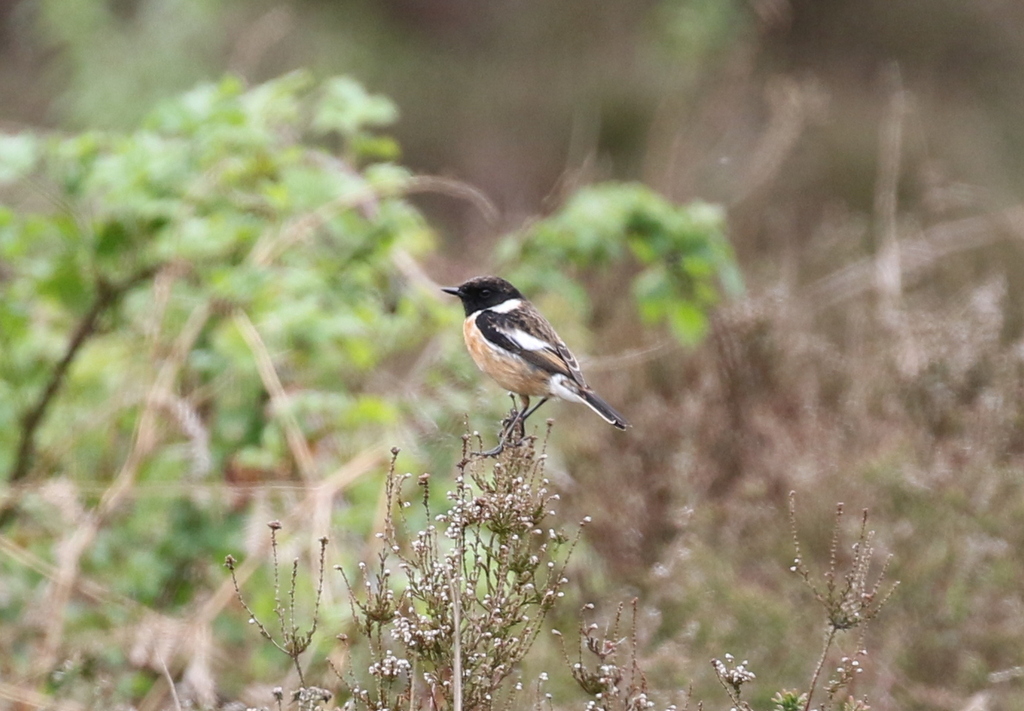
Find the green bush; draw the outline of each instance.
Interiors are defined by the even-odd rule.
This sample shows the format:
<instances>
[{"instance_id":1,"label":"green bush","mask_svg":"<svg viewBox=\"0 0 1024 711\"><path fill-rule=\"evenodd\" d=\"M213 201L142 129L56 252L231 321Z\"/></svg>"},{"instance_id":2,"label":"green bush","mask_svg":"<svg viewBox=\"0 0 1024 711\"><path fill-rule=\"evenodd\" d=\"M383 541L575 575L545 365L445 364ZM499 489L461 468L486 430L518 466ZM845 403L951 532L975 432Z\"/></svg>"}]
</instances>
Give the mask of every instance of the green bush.
<instances>
[{"instance_id":1,"label":"green bush","mask_svg":"<svg viewBox=\"0 0 1024 711\"><path fill-rule=\"evenodd\" d=\"M315 83L308 74L294 73L252 88L230 77L163 103L132 132L90 131L73 135L24 133L0 137L0 471L7 485L0 522L18 540L17 556L2 561L8 616L34 619L0 640L0 673L15 680L60 672L60 694L80 698L101 679L113 680L106 702L129 701L153 691L165 665L181 664L181 636L164 651L106 643L126 627L142 635L150 615L197 614L206 628L227 601L215 560L242 547L254 515L315 501L308 525L335 527L350 544L371 532L381 482L362 480L378 461L384 442L414 441L409 463L433 455L446 469L460 414L469 411L479 384L460 343L458 306L444 299L419 263L435 249L433 232L405 194L445 183L415 176L394 163L398 146L379 130L397 117L394 105L345 77ZM637 298L633 307L650 323L666 323L683 342L699 339L720 289L738 284L718 209L703 204L676 208L639 185L609 185L582 190L563 210L509 241L500 263L530 294L569 288L587 313L587 275L614 264ZM218 638L244 649L251 669L264 664L235 631L222 630ZM488 396L487 416L499 413L503 398ZM80 587L104 591L77 604ZM440 428L448 443L421 435ZM260 610L272 603L264 596L253 601Z\"/></svg>"}]
</instances>

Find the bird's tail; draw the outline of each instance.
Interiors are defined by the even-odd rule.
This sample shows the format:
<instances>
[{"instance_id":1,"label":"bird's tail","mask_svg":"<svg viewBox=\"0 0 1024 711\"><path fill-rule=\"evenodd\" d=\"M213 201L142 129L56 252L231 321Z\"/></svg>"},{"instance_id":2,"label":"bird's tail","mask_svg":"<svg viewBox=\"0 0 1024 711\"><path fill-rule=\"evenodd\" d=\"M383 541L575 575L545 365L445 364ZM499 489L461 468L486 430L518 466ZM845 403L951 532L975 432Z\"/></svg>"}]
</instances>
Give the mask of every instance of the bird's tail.
<instances>
[{"instance_id":1,"label":"bird's tail","mask_svg":"<svg viewBox=\"0 0 1024 711\"><path fill-rule=\"evenodd\" d=\"M579 394L585 404L589 407L607 422L620 430L624 430L630 426L623 416L620 414L610 405L592 391L588 389L580 388Z\"/></svg>"}]
</instances>

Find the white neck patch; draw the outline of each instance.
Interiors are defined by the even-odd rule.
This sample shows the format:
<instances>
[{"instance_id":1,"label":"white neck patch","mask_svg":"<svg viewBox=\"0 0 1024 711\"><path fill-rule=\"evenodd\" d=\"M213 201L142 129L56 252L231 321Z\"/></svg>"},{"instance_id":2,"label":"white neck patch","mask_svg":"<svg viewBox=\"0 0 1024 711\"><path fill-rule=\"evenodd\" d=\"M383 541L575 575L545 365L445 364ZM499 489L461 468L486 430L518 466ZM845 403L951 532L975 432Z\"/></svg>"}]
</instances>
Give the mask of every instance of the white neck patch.
<instances>
[{"instance_id":1,"label":"white neck patch","mask_svg":"<svg viewBox=\"0 0 1024 711\"><path fill-rule=\"evenodd\" d=\"M521 299L513 298L491 307L484 309L495 313L506 314L514 310L520 306L522 302Z\"/></svg>"}]
</instances>

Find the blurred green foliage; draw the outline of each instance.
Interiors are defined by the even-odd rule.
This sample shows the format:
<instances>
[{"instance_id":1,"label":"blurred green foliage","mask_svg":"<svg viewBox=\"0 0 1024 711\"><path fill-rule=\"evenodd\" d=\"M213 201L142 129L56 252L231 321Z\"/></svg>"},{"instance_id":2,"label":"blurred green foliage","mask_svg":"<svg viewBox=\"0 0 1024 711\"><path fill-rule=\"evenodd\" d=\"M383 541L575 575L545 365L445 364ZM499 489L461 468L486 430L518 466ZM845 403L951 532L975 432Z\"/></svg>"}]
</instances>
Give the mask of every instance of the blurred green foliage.
<instances>
[{"instance_id":1,"label":"blurred green foliage","mask_svg":"<svg viewBox=\"0 0 1024 711\"><path fill-rule=\"evenodd\" d=\"M566 172L654 181L667 194L723 200L752 294L742 313L724 312L705 348L614 368L636 426L626 437L574 448L594 430L558 426L568 498L623 544L602 547L596 525L578 554L589 599L609 599L637 589L657 631L648 650L659 658L653 686L693 686L697 700L719 691L706 659L724 651L747 654L760 677L796 688L815 649L800 621L809 599L786 597L787 535L771 502L794 486L816 507L840 500L871 507L904 585L872 637L864 693L900 708L1021 708L1022 571L1020 343L1021 267L1014 240L957 254L906 280L904 334L872 316L871 297L825 303L802 288L870 259L879 129L891 95L878 71L898 61L910 99L897 195L901 236L960 229L957 218L973 216L1003 234L1004 216L984 214L1020 193L1022 45L1007 28L1023 26L1021 3L785 3L726 0L449 2L166 0L29 0L0 4L2 131L34 126L135 130L162 99L231 70L253 83L305 66L319 76L352 73L397 101L405 118L390 129L401 140L406 164L462 177L521 214L533 214ZM37 254L30 236L61 228L73 253L93 208L67 196L44 160L51 137L0 134L0 226L7 256L0 258L0 454L9 464L25 419L103 288L121 294L100 315L42 419L31 482L2 490L21 504L18 520L2 532L0 560L0 678L30 686L46 672L22 673L39 648L44 619L67 613L66 658L51 680L54 694L71 699L75 675L92 675L100 709L153 692L159 671L125 662L132 635L156 637L138 609L76 592L70 606L47 605L59 556L123 465L144 399L197 305L211 312L158 414L159 445L83 560L83 580L154 601L196 599L224 578L215 561L260 537L253 531L278 511L304 505L282 421L294 416L312 444L318 471L343 461L377 421L388 444L416 442L399 466L418 472L421 451L442 461L465 411L485 423L507 402L481 381L458 344L457 309L426 304L425 337L403 348L333 338L333 346L292 351L286 330L255 322L288 394L273 406L228 300L189 301L214 289L187 275L215 268L218 230L192 233L194 255L160 270L161 301L155 298L156 280L100 282L74 258ZM622 260L587 267L516 260L494 262L542 306L576 350L615 351L640 330L608 305L636 308L634 275L646 268L615 235ZM301 119L283 126L283 143L345 158L354 172L391 171L396 142L372 129L348 140L318 131L309 112L320 86L303 94ZM333 503L333 535L345 552L360 548L376 519L379 481L366 477L346 486ZM216 619L219 668L245 668L248 679L278 679L279 667L236 618ZM386 265L387 306L430 298L410 274ZM439 210L458 250L481 231L455 207ZM104 259L103 275L147 276L129 247ZM231 294L252 288L224 262L216 287ZM594 575L628 559L652 564L634 575ZM30 270L67 274L36 296ZM335 362L370 362L355 378L332 376ZM278 254L260 277L280 286L287 266ZM102 697L104 670L115 670L118 698ZM131 232L115 227L102 237L112 252ZM189 550L197 561L178 584L174 568ZM827 542L827 516L804 537ZM320 414L342 411L352 433ZM435 270L447 255L416 251ZM764 175L763 147L780 160ZM290 187L317 182L294 170ZM791 120L792 146L775 131ZM475 244L465 254L486 258L488 247ZM716 495L719 480L737 484Z\"/></svg>"},{"instance_id":2,"label":"blurred green foliage","mask_svg":"<svg viewBox=\"0 0 1024 711\"><path fill-rule=\"evenodd\" d=\"M626 439L600 438L596 430L558 426L552 452L569 507L595 518L579 556L578 579L592 601L639 593L648 620L653 686L685 687L710 700L719 688L705 660L726 650L748 657L761 678L759 709L777 687L797 688L815 651L803 611L810 599L787 595L788 536L771 502L793 487L817 507L837 500L872 508L904 586L867 643L873 655L863 692L901 708L1019 708L1022 566L1020 351L1020 259L1011 241L944 260L906 281L904 334L873 317L870 297L823 304L802 288L870 259L879 129L891 96L877 70L898 60L911 101L901 154L897 221L910 233L961 229L955 219L974 216L1003 233L1004 216L983 214L1018 194L1019 164L1021 46L1005 28L1021 26L1019 6L960 3L753 3L680 0L549 3L292 2L124 0L41 0L0 8L4 132L32 125L136 130L160 100L230 69L254 83L301 65L321 76L351 72L398 101L405 119L389 129L401 138L406 163L464 177L502 204L530 215L567 172L655 181L666 194L720 197L730 207L730 237L745 259L753 298L741 310L720 314L713 342L683 358L676 352L612 369L635 424ZM375 225L374 204L400 200L409 176L391 166L397 143L373 129L346 138L316 126L317 96L335 130L361 115L368 130L392 113L377 99L329 109L329 99L366 93L345 79L297 91L299 117L278 122L280 146L337 162L333 179L304 164L274 175L290 157L271 155L266 196L225 175L227 199L254 211L203 208L204 183L193 179L185 207L203 210L164 254L149 248L159 221L92 219L107 197L81 191L88 151L111 160L110 145L142 134L0 135L0 319L0 452L10 473L20 431L99 296L109 295L41 420L27 481L3 490L20 514L0 532L0 677L30 687L47 674L34 666L46 626L63 613L67 619L60 669L37 688L103 708L160 691L159 671L127 656L135 637L164 638L146 623L150 613L187 616L194 601L225 580L216 560L251 546L266 518L297 507L316 527L329 519L342 564L376 524L380 482L370 475L344 486L325 512L307 507L284 424L293 420L312 451L317 477L381 438L408 446L399 467L417 472L422 457L443 460L466 411L475 426L495 416L506 401L479 379L458 342L457 307L436 304L412 272L382 262L369 309L383 306L389 317L372 331L390 342L367 342L354 305L327 332L315 316L333 253L305 259L324 245L365 253L357 238ZM537 241L531 229L510 239L497 269L537 299L578 352L615 351L640 333L636 275L654 269L647 316L685 336L701 328L684 299L673 310L657 305L666 285L690 295L684 264L647 262L630 247L616 202L658 212L622 184L583 189L618 196L596 207L596 247L586 247L586 220ZM106 519L81 561L81 585L68 604L50 603L59 563L123 467L146 399L189 323L199 331L156 411L157 447L143 459L135 486ZM243 669L247 680L280 678L276 661L231 614L215 620L218 669ZM373 174L383 182L337 208L367 222L349 238L316 216L333 184ZM312 230L256 268L252 241L229 259L222 234L290 229L310 216ZM439 212L473 260L489 255L476 222L450 206ZM287 395L271 402L241 316L254 324ZM158 214L173 193L176 148L151 179L170 187L143 197ZM104 674L120 696L90 700L73 690L76 675L103 688ZM151 607L89 597L87 583L138 598ZM449 255L428 245L411 253L439 272ZM827 515L801 533L810 543L828 541ZM595 571L640 559L651 568L603 576ZM106 190L125 196L123 155ZM322 629L338 630L348 612L335 604ZM762 148L775 144L779 161L765 176ZM230 696L239 677L227 670L217 681ZM398 317L420 303L425 324ZM206 136L236 130L217 117ZM258 571L247 587L259 595L268 587ZM792 119L792 146L774 131ZM169 138L149 123L151 147ZM267 595L254 601L262 614L274 607ZM297 299L274 307L274 290ZM443 473L451 459L422 466ZM553 671L542 653L533 669ZM588 255L585 268L562 256ZM808 552L827 562L827 545ZM907 25L926 28L908 42Z\"/></svg>"},{"instance_id":3,"label":"blurred green foliage","mask_svg":"<svg viewBox=\"0 0 1024 711\"><path fill-rule=\"evenodd\" d=\"M678 341L692 346L706 334L708 310L718 302L722 292L735 296L742 292L742 280L725 233L725 215L721 207L698 202L681 209L640 184L607 183L583 188L571 197L559 213L532 226L522 239L507 239L501 254L506 262L526 264L515 273L516 281L541 290L547 284L565 284L565 268L590 269L618 264L630 256L640 268L631 288L637 309L647 325L667 324Z\"/></svg>"},{"instance_id":4,"label":"blurred green foliage","mask_svg":"<svg viewBox=\"0 0 1024 711\"><path fill-rule=\"evenodd\" d=\"M0 259L10 267L0 311L3 333L2 380L13 396L4 400L3 420L11 422L50 377L67 335L92 307L114 292L123 305L109 308L93 342L82 351L60 405L65 417L53 417L40 434L45 441L68 435L66 418L117 395L139 398L124 388L162 356L161 336L176 333L201 304L212 311L188 356L187 378L193 387L219 391L194 404L207 409L210 445L219 467L225 453L238 451L272 469L287 466L276 415L265 419L261 403L265 389L231 311L243 309L275 353L276 364L300 390L291 402L306 430L345 428L356 442L356 431L394 420L394 411L364 387L372 368L387 356L413 345L436 327L430 300L399 299L389 258L396 249L420 255L433 240L423 220L406 201L386 195L399 191L408 174L392 165L363 166L367 147L375 156L388 146L368 130L395 115L388 100L355 90L349 80L335 80L315 90L308 75L295 73L246 91L235 78L205 85L159 107L136 133L125 134L91 132L69 137L14 136L0 145L6 179L31 176L45 200L39 209L6 208L0 238ZM349 162L302 141L311 130L339 137ZM0 467L11 468L17 427L4 431ZM100 460L80 455L87 447L70 457L81 471L94 472ZM151 293L152 277L173 274L167 294ZM111 432L73 429L74 436L107 438Z\"/></svg>"},{"instance_id":5,"label":"blurred green foliage","mask_svg":"<svg viewBox=\"0 0 1024 711\"><path fill-rule=\"evenodd\" d=\"M82 524L95 533L74 564L113 592L164 614L189 607L224 580L216 562L228 551L239 551L249 521L241 502L263 484L303 482L313 487L361 453L416 439L425 427L453 429L481 381L470 368L459 338L460 308L442 297L417 264L435 245L430 227L403 194L416 178L395 163L397 144L377 131L396 119L395 105L344 76L318 83L298 71L250 88L231 76L162 103L132 132L90 131L72 135L24 133L0 137L0 187L9 197L0 213L0 469L21 494L5 504L38 557ZM586 306L585 275L615 265L633 285L638 312L650 323L666 323L687 344L699 338L722 286L735 290L738 281L718 210L708 205L675 207L639 185L607 184L583 190L561 211L510 241L502 260L531 294L570 287ZM376 483L344 490L351 506L334 507L328 517L350 543L372 532L380 488ZM110 631L134 613L84 605L58 610L69 649L96 630ZM20 678L35 663L30 625L7 639L0 670ZM4 562L5 572L21 582L4 584L14 610L31 608L31 590L46 587L46 579ZM125 660L109 648L91 665L117 676ZM69 486L65 511L39 483L48 478ZM118 677L123 693L132 698L141 681ZM504 399L492 396L488 410L497 414ZM273 603L256 595L255 609Z\"/></svg>"}]
</instances>

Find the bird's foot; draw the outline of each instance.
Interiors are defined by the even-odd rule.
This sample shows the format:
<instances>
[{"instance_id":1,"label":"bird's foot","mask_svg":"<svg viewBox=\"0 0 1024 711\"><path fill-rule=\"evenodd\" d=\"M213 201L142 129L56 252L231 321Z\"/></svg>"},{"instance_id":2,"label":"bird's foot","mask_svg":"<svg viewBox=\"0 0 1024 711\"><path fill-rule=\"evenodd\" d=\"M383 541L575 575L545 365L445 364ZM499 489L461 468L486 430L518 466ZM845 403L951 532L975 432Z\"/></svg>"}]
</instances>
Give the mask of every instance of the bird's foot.
<instances>
[{"instance_id":1,"label":"bird's foot","mask_svg":"<svg viewBox=\"0 0 1024 711\"><path fill-rule=\"evenodd\" d=\"M477 452L469 452L470 456L477 457L496 457L502 453L506 447L519 448L532 439L525 434L525 429L521 422L519 427L506 427L503 431L498 443L495 447L489 450ZM512 430L519 430L519 436L515 437Z\"/></svg>"},{"instance_id":2,"label":"bird's foot","mask_svg":"<svg viewBox=\"0 0 1024 711\"><path fill-rule=\"evenodd\" d=\"M517 408L514 394L510 393L513 404L508 414L501 422L501 432L497 446L489 450L478 452L471 452L470 455L476 457L496 457L503 452L507 444L519 448L527 439L524 416L526 408L526 403L521 411ZM518 438L512 443L509 438L518 433Z\"/></svg>"},{"instance_id":3,"label":"bird's foot","mask_svg":"<svg viewBox=\"0 0 1024 711\"><path fill-rule=\"evenodd\" d=\"M497 446L489 450L477 452L470 452L468 456L475 457L485 458L490 457L496 457L504 451L505 445L505 441L500 441Z\"/></svg>"},{"instance_id":4,"label":"bird's foot","mask_svg":"<svg viewBox=\"0 0 1024 711\"><path fill-rule=\"evenodd\" d=\"M520 444L526 437L525 424L525 419L518 416L514 423L512 431L519 433L518 434Z\"/></svg>"},{"instance_id":5,"label":"bird's foot","mask_svg":"<svg viewBox=\"0 0 1024 711\"><path fill-rule=\"evenodd\" d=\"M501 421L501 430L504 434L510 432L512 427L519 421L519 412L513 409L506 418Z\"/></svg>"}]
</instances>

